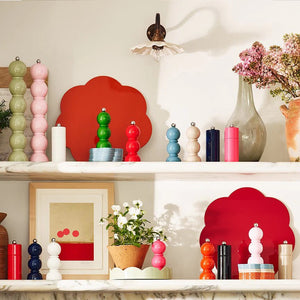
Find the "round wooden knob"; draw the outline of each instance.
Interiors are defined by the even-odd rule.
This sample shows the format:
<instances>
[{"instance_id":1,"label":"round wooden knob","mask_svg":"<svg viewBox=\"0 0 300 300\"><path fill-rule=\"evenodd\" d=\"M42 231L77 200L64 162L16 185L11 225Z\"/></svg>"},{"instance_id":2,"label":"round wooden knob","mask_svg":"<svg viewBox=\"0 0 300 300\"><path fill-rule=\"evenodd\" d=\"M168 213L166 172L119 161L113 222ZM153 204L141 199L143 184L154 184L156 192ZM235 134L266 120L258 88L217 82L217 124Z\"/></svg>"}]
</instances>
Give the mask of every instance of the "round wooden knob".
<instances>
[{"instance_id":1,"label":"round wooden knob","mask_svg":"<svg viewBox=\"0 0 300 300\"><path fill-rule=\"evenodd\" d=\"M54 242L52 239L52 241L47 247L47 251L49 255L54 256L58 256L61 252L61 247L55 240L54 238Z\"/></svg>"},{"instance_id":2,"label":"round wooden knob","mask_svg":"<svg viewBox=\"0 0 300 300\"><path fill-rule=\"evenodd\" d=\"M257 222L256 224L255 222L254 227L251 228L249 232L249 238L252 240L261 240L263 236L263 232L261 228L259 228Z\"/></svg>"},{"instance_id":3,"label":"round wooden knob","mask_svg":"<svg viewBox=\"0 0 300 300\"><path fill-rule=\"evenodd\" d=\"M133 121L134 123L130 123L132 124L128 126L126 130L126 136L129 138L136 139L138 138L140 134L140 130L138 126L136 126L134 121Z\"/></svg>"},{"instance_id":4,"label":"round wooden knob","mask_svg":"<svg viewBox=\"0 0 300 300\"><path fill-rule=\"evenodd\" d=\"M39 256L42 252L42 248L40 244L38 244L36 239L34 239L32 244L29 245L28 249L28 253L32 256Z\"/></svg>"},{"instance_id":5,"label":"round wooden knob","mask_svg":"<svg viewBox=\"0 0 300 300\"><path fill-rule=\"evenodd\" d=\"M9 71L13 78L14 77L24 77L27 72L27 68L25 64L17 57L15 61L11 62L9 66ZM26 84L25 87L26 89Z\"/></svg>"},{"instance_id":6,"label":"round wooden knob","mask_svg":"<svg viewBox=\"0 0 300 300\"><path fill-rule=\"evenodd\" d=\"M174 126L173 126L168 129L166 134L168 139L171 140L178 140L180 136L180 131Z\"/></svg>"},{"instance_id":7,"label":"round wooden knob","mask_svg":"<svg viewBox=\"0 0 300 300\"><path fill-rule=\"evenodd\" d=\"M192 122L190 127L186 130L186 134L189 139L198 139L200 135L200 131L198 127L196 127L194 122Z\"/></svg>"},{"instance_id":8,"label":"round wooden knob","mask_svg":"<svg viewBox=\"0 0 300 300\"><path fill-rule=\"evenodd\" d=\"M152 250L154 254L162 254L164 251L165 253L166 247L165 243L159 240L158 240L154 242L153 242L152 246Z\"/></svg>"},{"instance_id":9,"label":"round wooden knob","mask_svg":"<svg viewBox=\"0 0 300 300\"><path fill-rule=\"evenodd\" d=\"M38 59L36 64L35 64L30 68L30 72L31 76L33 79L46 80L46 79L48 75L48 71L47 67L43 64L42 64L40 60Z\"/></svg>"},{"instance_id":10,"label":"round wooden knob","mask_svg":"<svg viewBox=\"0 0 300 300\"><path fill-rule=\"evenodd\" d=\"M215 248L213 244L210 242L207 242L203 243L200 249L202 254L205 256L213 256L215 252Z\"/></svg>"}]
</instances>

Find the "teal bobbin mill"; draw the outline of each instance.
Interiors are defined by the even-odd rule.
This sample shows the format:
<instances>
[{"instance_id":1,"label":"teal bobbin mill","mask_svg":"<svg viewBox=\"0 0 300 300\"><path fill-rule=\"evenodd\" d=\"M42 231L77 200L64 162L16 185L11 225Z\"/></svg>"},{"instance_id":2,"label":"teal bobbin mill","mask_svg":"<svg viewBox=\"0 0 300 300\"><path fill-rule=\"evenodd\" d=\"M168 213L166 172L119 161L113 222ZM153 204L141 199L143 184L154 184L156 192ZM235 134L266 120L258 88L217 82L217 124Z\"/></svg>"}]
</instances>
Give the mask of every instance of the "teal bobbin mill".
<instances>
[{"instance_id":1,"label":"teal bobbin mill","mask_svg":"<svg viewBox=\"0 0 300 300\"><path fill-rule=\"evenodd\" d=\"M9 126L12 131L9 142L13 152L9 155L8 160L11 161L28 161L27 155L25 154L24 149L26 145L26 138L24 134L24 130L26 129L26 120L24 116L24 113L26 109L26 103L24 97L26 90L26 84L23 78L27 72L27 68L25 64L21 61L19 57L16 57L15 61L11 62L9 66L9 71L12 77L12 79L9 85L9 90L12 95L12 99L10 100L9 107L12 113L12 116L9 123Z\"/></svg>"},{"instance_id":2,"label":"teal bobbin mill","mask_svg":"<svg viewBox=\"0 0 300 300\"><path fill-rule=\"evenodd\" d=\"M99 128L97 131L97 133L99 140L97 143L96 147L99 148L111 148L111 144L108 140L111 135L111 132L108 126L111 120L110 115L107 113L105 108L102 108L102 112L98 114L97 119L98 124L99 122Z\"/></svg>"},{"instance_id":3,"label":"teal bobbin mill","mask_svg":"<svg viewBox=\"0 0 300 300\"><path fill-rule=\"evenodd\" d=\"M167 159L165 160L168 162L180 162L181 160L178 156L179 151L180 153L180 144L179 146L178 140L180 136L180 131L176 128L176 124L172 123L170 128L167 130L166 135L169 140L169 142L167 146L167 151L169 155Z\"/></svg>"}]
</instances>

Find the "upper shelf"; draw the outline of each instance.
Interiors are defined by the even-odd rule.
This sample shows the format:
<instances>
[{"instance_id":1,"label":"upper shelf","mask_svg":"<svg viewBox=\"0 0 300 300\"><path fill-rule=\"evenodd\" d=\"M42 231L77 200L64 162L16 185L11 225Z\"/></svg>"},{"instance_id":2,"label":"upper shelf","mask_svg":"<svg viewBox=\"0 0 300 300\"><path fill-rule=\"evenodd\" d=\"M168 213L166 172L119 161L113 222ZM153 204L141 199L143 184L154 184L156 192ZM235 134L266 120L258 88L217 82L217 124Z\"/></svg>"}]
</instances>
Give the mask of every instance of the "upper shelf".
<instances>
[{"instance_id":1,"label":"upper shelf","mask_svg":"<svg viewBox=\"0 0 300 300\"><path fill-rule=\"evenodd\" d=\"M236 180L295 181L300 181L300 163L280 162L276 163L266 162L198 162L194 163L188 162L177 162L173 163L169 162L64 162L60 163L46 162L41 163L25 162L0 162L0 180L34 181L76 181L131 180L196 180L208 181L210 180L229 181Z\"/></svg>"}]
</instances>

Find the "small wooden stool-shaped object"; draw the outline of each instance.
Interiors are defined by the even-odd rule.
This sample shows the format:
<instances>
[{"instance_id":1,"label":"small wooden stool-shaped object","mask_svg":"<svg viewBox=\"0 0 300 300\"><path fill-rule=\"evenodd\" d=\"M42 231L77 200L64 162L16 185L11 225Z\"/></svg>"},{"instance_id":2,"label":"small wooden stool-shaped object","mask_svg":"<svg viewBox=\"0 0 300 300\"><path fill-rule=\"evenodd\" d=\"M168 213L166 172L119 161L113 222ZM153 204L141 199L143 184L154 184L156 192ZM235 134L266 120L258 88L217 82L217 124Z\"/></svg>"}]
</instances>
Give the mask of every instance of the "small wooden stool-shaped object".
<instances>
[{"instance_id":1,"label":"small wooden stool-shaped object","mask_svg":"<svg viewBox=\"0 0 300 300\"><path fill-rule=\"evenodd\" d=\"M212 268L213 270L215 264L213 258L215 251L214 245L213 245L208 238L207 240L206 238L205 243L203 243L200 249L201 253L202 253L203 257L200 264L203 271L202 272L200 275L199 279L208 280L215 279L215 275L212 271Z\"/></svg>"},{"instance_id":2,"label":"small wooden stool-shaped object","mask_svg":"<svg viewBox=\"0 0 300 300\"><path fill-rule=\"evenodd\" d=\"M166 260L163 255L164 251L165 253L166 247L165 243L159 240L156 240L152 245L152 252L154 253L154 257L153 257L151 262L152 266L159 269L160 271L166 264Z\"/></svg>"},{"instance_id":3,"label":"small wooden stool-shaped object","mask_svg":"<svg viewBox=\"0 0 300 300\"><path fill-rule=\"evenodd\" d=\"M48 161L48 158L45 152L47 147L48 143L45 133L48 127L48 124L45 118L46 113L48 108L47 103L45 99L46 94L47 96L48 88L45 82L48 75L48 71L46 66L42 64L40 60L38 59L36 64L35 64L30 68L30 72L33 79L33 82L30 89L33 97L33 100L31 104L31 110L33 117L31 124L31 129L33 133L33 136L31 140L31 146L33 153L30 160L36 162L41 162Z\"/></svg>"},{"instance_id":4,"label":"small wooden stool-shaped object","mask_svg":"<svg viewBox=\"0 0 300 300\"><path fill-rule=\"evenodd\" d=\"M39 256L42 252L42 247L38 244L36 239L34 239L32 244L30 244L28 248L28 252L31 257L29 261L28 262L28 267L30 268L31 272L28 274L27 279L32 280L40 280L42 279L42 275L39 271L42 265L41 261L39 258Z\"/></svg>"},{"instance_id":5,"label":"small wooden stool-shaped object","mask_svg":"<svg viewBox=\"0 0 300 300\"><path fill-rule=\"evenodd\" d=\"M256 224L255 222L254 227L251 228L249 232L249 238L251 239L251 243L249 245L248 249L251 255L248 259L248 264L262 264L264 263L263 259L260 255L263 250L263 247L260 241L262 239L263 235L263 231L259 228L257 222Z\"/></svg>"},{"instance_id":6,"label":"small wooden stool-shaped object","mask_svg":"<svg viewBox=\"0 0 300 300\"><path fill-rule=\"evenodd\" d=\"M188 140L186 147L186 152L185 161L190 162L197 162L201 161L201 159L198 154L198 153L200 150L200 145L198 141L199 135L200 137L200 132L199 128L195 126L195 122L192 122L190 127L187 129L186 133Z\"/></svg>"},{"instance_id":7,"label":"small wooden stool-shaped object","mask_svg":"<svg viewBox=\"0 0 300 300\"><path fill-rule=\"evenodd\" d=\"M168 162L180 162L181 160L178 156L179 151L180 153L180 144L179 146L178 140L180 136L180 131L176 128L176 124L172 123L170 128L167 130L166 135L169 140L169 142L167 146L167 151L169 155L167 159L165 160Z\"/></svg>"},{"instance_id":8,"label":"small wooden stool-shaped object","mask_svg":"<svg viewBox=\"0 0 300 300\"><path fill-rule=\"evenodd\" d=\"M128 154L125 157L125 161L141 161L141 160L137 153L140 148L140 143L138 142L138 138L140 134L140 130L138 126L135 125L135 121L133 121L132 120L131 125L128 126L126 130L126 135L128 138L128 140L126 144L126 149Z\"/></svg>"},{"instance_id":9,"label":"small wooden stool-shaped object","mask_svg":"<svg viewBox=\"0 0 300 300\"><path fill-rule=\"evenodd\" d=\"M107 113L105 108L102 108L102 112L98 114L97 119L98 124L99 122L99 128L97 131L97 133L99 140L96 146L96 148L111 148L111 144L108 140L111 135L111 132L108 126L111 120L111 118L109 114Z\"/></svg>"},{"instance_id":10,"label":"small wooden stool-shaped object","mask_svg":"<svg viewBox=\"0 0 300 300\"><path fill-rule=\"evenodd\" d=\"M56 242L55 238L52 238L51 243L48 245L47 250L49 257L47 261L47 265L49 269L49 270L46 276L46 280L61 280L62 278L62 276L59 271L60 263L59 255L61 252L61 246Z\"/></svg>"},{"instance_id":11,"label":"small wooden stool-shaped object","mask_svg":"<svg viewBox=\"0 0 300 300\"><path fill-rule=\"evenodd\" d=\"M26 103L24 97L26 90L26 84L23 78L27 71L26 65L21 61L19 57L16 57L15 61L11 62L9 66L9 71L12 77L12 79L9 85L9 90L12 95L12 99L10 100L9 107L12 113L12 116L9 123L9 126L12 131L9 142L13 152L9 155L8 160L11 161L28 161L27 155L25 154L24 149L26 145L26 138L24 134L24 130L26 129L26 120L24 116L24 113L26 109Z\"/></svg>"}]
</instances>

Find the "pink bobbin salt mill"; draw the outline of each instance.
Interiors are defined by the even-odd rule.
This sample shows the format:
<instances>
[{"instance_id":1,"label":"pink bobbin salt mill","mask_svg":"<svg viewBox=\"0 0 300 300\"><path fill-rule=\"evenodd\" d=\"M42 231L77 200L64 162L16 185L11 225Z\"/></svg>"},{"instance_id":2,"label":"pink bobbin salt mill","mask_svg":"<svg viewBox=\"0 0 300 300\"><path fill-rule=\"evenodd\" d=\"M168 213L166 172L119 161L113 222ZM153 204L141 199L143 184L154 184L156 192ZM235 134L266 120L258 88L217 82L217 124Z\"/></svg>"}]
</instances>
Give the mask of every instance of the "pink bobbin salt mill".
<instances>
[{"instance_id":1,"label":"pink bobbin salt mill","mask_svg":"<svg viewBox=\"0 0 300 300\"><path fill-rule=\"evenodd\" d=\"M42 64L38 58L36 65L35 63L30 69L31 77L33 78L33 82L30 89L33 99L31 106L31 110L33 117L31 124L31 129L33 133L33 136L31 140L31 146L33 153L30 160L36 162L41 162L48 161L48 157L45 153L48 143L45 134L47 130L48 126L45 116L48 107L45 98L48 92L48 88L45 82L48 75L48 71L46 66Z\"/></svg>"},{"instance_id":2,"label":"pink bobbin salt mill","mask_svg":"<svg viewBox=\"0 0 300 300\"><path fill-rule=\"evenodd\" d=\"M138 140L139 134L140 136L140 131L139 127L135 125L135 121L133 121L132 120L131 125L128 126L126 130L126 134L128 138L128 140L126 144L126 149L128 153L125 157L125 161L142 161L137 153L140 148L140 144Z\"/></svg>"},{"instance_id":3,"label":"pink bobbin salt mill","mask_svg":"<svg viewBox=\"0 0 300 300\"><path fill-rule=\"evenodd\" d=\"M264 262L263 258L259 255L261 254L263 250L263 246L260 241L261 240L263 236L263 232L261 228L259 228L257 222L256 224L255 222L254 227L251 228L248 235L251 240L251 242L249 245L248 249L251 255L248 260L248 264L263 264Z\"/></svg>"},{"instance_id":4,"label":"pink bobbin salt mill","mask_svg":"<svg viewBox=\"0 0 300 300\"><path fill-rule=\"evenodd\" d=\"M159 240L156 240L152 245L152 252L154 253L154 257L153 257L151 262L152 266L159 269L160 271L166 264L166 260L163 254L166 249L166 247L165 243Z\"/></svg>"}]
</instances>

